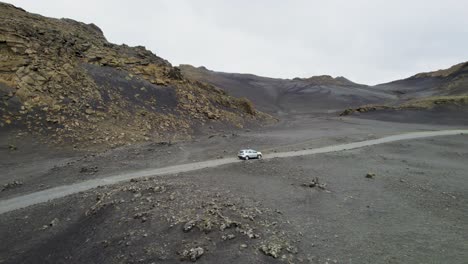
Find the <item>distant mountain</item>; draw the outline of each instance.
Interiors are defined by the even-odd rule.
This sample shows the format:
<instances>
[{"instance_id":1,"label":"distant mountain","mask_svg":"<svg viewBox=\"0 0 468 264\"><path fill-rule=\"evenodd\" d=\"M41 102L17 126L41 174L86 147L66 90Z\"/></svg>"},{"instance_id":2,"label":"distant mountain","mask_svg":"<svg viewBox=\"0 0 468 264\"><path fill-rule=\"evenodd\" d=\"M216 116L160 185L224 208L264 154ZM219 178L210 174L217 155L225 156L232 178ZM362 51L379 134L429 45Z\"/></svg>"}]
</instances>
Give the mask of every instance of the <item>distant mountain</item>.
<instances>
[{"instance_id":1,"label":"distant mountain","mask_svg":"<svg viewBox=\"0 0 468 264\"><path fill-rule=\"evenodd\" d=\"M190 79L203 81L215 85L236 96L245 96L255 103L261 110L275 114L313 113L320 114L328 113L339 115L357 115L363 117L368 117L370 112L377 118L403 122L468 123L468 63L464 62L447 69L424 73L420 73L408 78L374 86L369 86L355 83L343 77L334 78L327 75L315 76L308 78L280 79L262 77L250 74L225 73L208 70L204 67L195 67L187 65L180 65L182 73ZM443 118L448 115L452 117L452 121Z\"/></svg>"},{"instance_id":2,"label":"distant mountain","mask_svg":"<svg viewBox=\"0 0 468 264\"><path fill-rule=\"evenodd\" d=\"M374 86L374 89L385 92L394 94L397 99L380 104L365 105L355 108L348 109L341 114L346 115L358 113L372 113L375 117L382 118L383 114L378 114L378 112L384 113L386 119L401 120L405 115L419 116L412 119L416 122L420 119L424 119L436 123L446 123L448 118L451 123L468 124L468 62L464 62L453 66L447 69L417 74L408 78ZM421 117L417 112L425 112L425 118ZM430 117L427 113L432 113Z\"/></svg>"},{"instance_id":3,"label":"distant mountain","mask_svg":"<svg viewBox=\"0 0 468 264\"><path fill-rule=\"evenodd\" d=\"M73 143L87 142L93 144L118 145L145 140L164 140L190 137L195 128L209 122L221 125L241 127L250 122L261 122L269 120L269 116L255 110L252 103L246 99L234 98L222 90L211 85L186 79L177 67L173 67L170 63L142 47L130 47L126 45L116 45L108 42L99 28L93 24L86 24L69 19L55 19L29 13L10 4L0 3L0 134L12 131L42 136L46 141L60 143Z\"/></svg>"},{"instance_id":4,"label":"distant mountain","mask_svg":"<svg viewBox=\"0 0 468 264\"><path fill-rule=\"evenodd\" d=\"M358 84L351 81L342 76L338 77L333 77L329 75L322 75L318 76L314 76L307 78L295 78L292 80L299 81L303 81L308 83L312 85L326 85L345 86L355 86L357 87L362 86L366 86L364 85Z\"/></svg>"},{"instance_id":5,"label":"distant mountain","mask_svg":"<svg viewBox=\"0 0 468 264\"><path fill-rule=\"evenodd\" d=\"M235 96L244 96L251 100L261 110L273 113L328 113L340 111L346 108L359 106L363 104L376 103L397 98L391 92L376 90L365 85L355 83L343 77L333 77L326 75L307 78L279 79L258 76L250 74L227 73L208 70L204 67L194 67L190 65L179 65L183 75L190 79L197 80L209 83L221 88Z\"/></svg>"},{"instance_id":6,"label":"distant mountain","mask_svg":"<svg viewBox=\"0 0 468 264\"><path fill-rule=\"evenodd\" d=\"M53 19L30 13L9 4L0 3L0 134L31 134L40 136L48 142L79 145L84 142L114 146L146 140L166 140L190 137L200 128L209 123L219 127L242 127L248 124L269 122L274 119L265 112L278 116L285 114L348 114L407 109L429 109L447 106L466 109L468 89L468 62L462 63L445 70L417 74L409 78L375 86L369 86L355 83L345 78L325 75L307 78L279 79L246 74L216 72L205 68L186 65L174 67L169 62L140 46L134 47L109 43L101 30L95 24L86 24L69 19Z\"/></svg>"},{"instance_id":7,"label":"distant mountain","mask_svg":"<svg viewBox=\"0 0 468 264\"><path fill-rule=\"evenodd\" d=\"M447 69L438 70L432 72L420 73L405 79L395 81L388 83L377 85L375 89L390 91L404 98L430 96L443 96L468 94L468 62L464 62L453 66Z\"/></svg>"}]
</instances>

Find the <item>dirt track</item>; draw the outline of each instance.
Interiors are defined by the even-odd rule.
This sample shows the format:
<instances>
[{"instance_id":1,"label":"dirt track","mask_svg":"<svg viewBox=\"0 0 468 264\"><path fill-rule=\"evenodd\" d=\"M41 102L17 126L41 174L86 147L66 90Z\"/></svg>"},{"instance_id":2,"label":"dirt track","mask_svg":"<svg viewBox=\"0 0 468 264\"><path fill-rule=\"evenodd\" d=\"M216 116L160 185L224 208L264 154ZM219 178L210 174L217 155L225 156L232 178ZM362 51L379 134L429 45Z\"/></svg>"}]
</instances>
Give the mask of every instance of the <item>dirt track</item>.
<instances>
[{"instance_id":1,"label":"dirt track","mask_svg":"<svg viewBox=\"0 0 468 264\"><path fill-rule=\"evenodd\" d=\"M132 179L185 172L220 166L240 161L235 158L223 158L225 159L210 160L201 162L191 163L162 168L145 170L132 173L127 173L104 178L87 181L70 185L62 186L6 200L0 201L0 214L55 199L101 186L114 184ZM468 133L468 130L447 130L445 131L415 132L391 136L383 138L358 142L332 146L315 149L274 153L265 155L263 159L291 157L307 155L333 152L358 148L404 140L441 136L463 134Z\"/></svg>"}]
</instances>

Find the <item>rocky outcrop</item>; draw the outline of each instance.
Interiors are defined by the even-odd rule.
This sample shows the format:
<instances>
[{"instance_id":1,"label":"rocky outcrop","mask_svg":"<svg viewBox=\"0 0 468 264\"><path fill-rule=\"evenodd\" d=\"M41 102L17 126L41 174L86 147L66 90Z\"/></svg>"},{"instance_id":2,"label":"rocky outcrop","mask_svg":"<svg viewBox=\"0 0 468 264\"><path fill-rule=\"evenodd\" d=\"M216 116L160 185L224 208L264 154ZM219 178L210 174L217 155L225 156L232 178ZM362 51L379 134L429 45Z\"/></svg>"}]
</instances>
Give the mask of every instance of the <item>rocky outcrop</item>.
<instances>
[{"instance_id":1,"label":"rocky outcrop","mask_svg":"<svg viewBox=\"0 0 468 264\"><path fill-rule=\"evenodd\" d=\"M333 77L329 75L321 75L319 76L314 76L307 78L294 78L293 80L299 81L303 81L312 85L326 85L345 86L363 86L360 84L358 84L351 81L346 78L341 76L337 77Z\"/></svg>"},{"instance_id":2,"label":"rocky outcrop","mask_svg":"<svg viewBox=\"0 0 468 264\"><path fill-rule=\"evenodd\" d=\"M2 60L0 64L0 130L14 129L33 134L47 136L47 141L51 140L56 143L70 143L90 142L97 145L103 144L112 146L144 140L155 140L183 138L190 136L193 126L210 122L221 122L227 125L241 127L248 122L260 122L269 119L267 115L257 112L247 100L232 97L214 86L186 79L179 69L141 46L133 47L109 43L99 28L93 24L86 24L69 19L54 19L32 14L8 4L0 3L0 53Z\"/></svg>"}]
</instances>

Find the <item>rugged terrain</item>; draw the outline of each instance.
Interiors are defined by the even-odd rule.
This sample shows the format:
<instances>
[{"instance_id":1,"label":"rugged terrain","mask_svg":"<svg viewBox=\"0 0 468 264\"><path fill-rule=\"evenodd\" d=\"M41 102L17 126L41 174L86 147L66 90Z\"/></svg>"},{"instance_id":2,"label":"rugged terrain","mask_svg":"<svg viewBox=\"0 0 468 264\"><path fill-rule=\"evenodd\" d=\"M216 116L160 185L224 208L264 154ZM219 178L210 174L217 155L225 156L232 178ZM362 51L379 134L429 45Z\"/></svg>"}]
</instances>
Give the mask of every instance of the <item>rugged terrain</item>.
<instances>
[{"instance_id":1,"label":"rugged terrain","mask_svg":"<svg viewBox=\"0 0 468 264\"><path fill-rule=\"evenodd\" d=\"M103 145L114 146L147 140L170 140L187 138L209 122L214 126L225 126L242 127L247 124L268 121L269 117L255 110L251 102L245 99L234 98L214 86L186 79L176 67L142 47L131 47L124 45L116 45L108 42L99 28L93 24L89 25L68 19L52 19L33 14L7 4L0 3L0 52L2 60L0 67L0 126L3 135L12 131L20 136L25 134L46 137L47 142L73 144L79 148L85 142L90 145Z\"/></svg>"},{"instance_id":2,"label":"rugged terrain","mask_svg":"<svg viewBox=\"0 0 468 264\"><path fill-rule=\"evenodd\" d=\"M185 260L206 263L232 262L237 263L353 263L463 263L467 251L463 235L466 228L466 163L466 135L392 143L342 152L291 158L241 162L210 169L147 178L104 187L0 215L2 237L10 242L0 247L0 260L4 263L33 263L38 259L45 263L178 263ZM11 185L5 184L1 194L4 199L46 188L124 172L214 158L223 155L232 156L238 147L257 143L266 153L323 146L355 141L406 131L451 128L392 123L361 119L331 120L318 119L307 121L302 119L262 131L246 131L235 136L228 134L202 137L194 141L163 145L146 144L102 153L63 157L60 161L44 157L33 166L44 169L42 174L28 172L28 168L4 163ZM12 157L21 157L23 149L9 152ZM267 146L277 146L268 151Z\"/></svg>"},{"instance_id":3,"label":"rugged terrain","mask_svg":"<svg viewBox=\"0 0 468 264\"><path fill-rule=\"evenodd\" d=\"M451 117L449 122L455 121L457 123L468 124L467 116L468 110L468 62L464 62L453 66L449 68L432 72L417 74L409 78L375 86L374 89L393 93L397 95L397 99L383 104L371 104L345 110L341 115L347 115L355 113L367 113L362 116L378 119L399 120L406 116L410 120L419 120L419 122L430 122L430 120L439 120L444 123L443 116L450 115Z\"/></svg>"},{"instance_id":4,"label":"rugged terrain","mask_svg":"<svg viewBox=\"0 0 468 264\"><path fill-rule=\"evenodd\" d=\"M0 211L0 263L384 263L465 263L468 258L467 231L468 137L458 129L468 129L466 62L445 70L415 75L407 79L375 86L357 84L343 77L318 76L288 80L268 78L247 74L223 73L185 65L176 67L144 48L110 44L97 26L66 19L54 19L28 13L11 5L0 3L0 209L11 200L32 199L39 193L62 192L89 181L106 183L93 189L80 189L44 203L35 201L25 208ZM262 151L265 156L374 139L404 133L457 129L456 135L394 142L337 152L258 160L234 161L239 149L252 148ZM109 178L193 164L191 171L160 174L116 183ZM225 159L233 161L214 168L197 169L193 162L221 162Z\"/></svg>"},{"instance_id":5,"label":"rugged terrain","mask_svg":"<svg viewBox=\"0 0 468 264\"><path fill-rule=\"evenodd\" d=\"M189 65L180 65L182 72L189 78L210 83L224 89L235 95L243 94L261 109L276 115L287 114L309 113L337 115L354 115L365 118L403 122L468 124L468 63L460 63L448 69L425 73L419 73L409 78L375 86L369 86L354 83L343 77L315 76L308 78L280 79L269 78L246 74L215 72L202 67L197 68ZM447 115L451 115L450 120L443 119Z\"/></svg>"}]
</instances>

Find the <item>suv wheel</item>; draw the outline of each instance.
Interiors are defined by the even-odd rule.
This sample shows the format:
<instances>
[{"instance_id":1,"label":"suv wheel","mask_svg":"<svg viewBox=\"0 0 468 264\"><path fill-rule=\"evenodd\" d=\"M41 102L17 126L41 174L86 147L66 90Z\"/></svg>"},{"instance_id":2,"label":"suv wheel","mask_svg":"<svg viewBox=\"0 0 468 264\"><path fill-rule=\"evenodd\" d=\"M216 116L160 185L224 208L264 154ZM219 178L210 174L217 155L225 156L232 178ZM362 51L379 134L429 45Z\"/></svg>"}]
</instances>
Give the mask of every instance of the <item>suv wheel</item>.
<instances>
[{"instance_id":1,"label":"suv wheel","mask_svg":"<svg viewBox=\"0 0 468 264\"><path fill-rule=\"evenodd\" d=\"M247 156L246 155L245 160L248 160L249 158L249 156Z\"/></svg>"},{"instance_id":2,"label":"suv wheel","mask_svg":"<svg viewBox=\"0 0 468 264\"><path fill-rule=\"evenodd\" d=\"M258 155L258 159L262 159L262 155Z\"/></svg>"}]
</instances>

